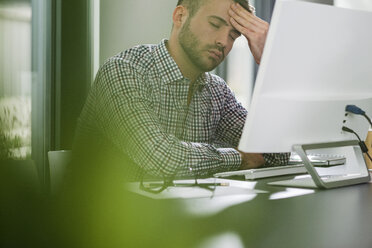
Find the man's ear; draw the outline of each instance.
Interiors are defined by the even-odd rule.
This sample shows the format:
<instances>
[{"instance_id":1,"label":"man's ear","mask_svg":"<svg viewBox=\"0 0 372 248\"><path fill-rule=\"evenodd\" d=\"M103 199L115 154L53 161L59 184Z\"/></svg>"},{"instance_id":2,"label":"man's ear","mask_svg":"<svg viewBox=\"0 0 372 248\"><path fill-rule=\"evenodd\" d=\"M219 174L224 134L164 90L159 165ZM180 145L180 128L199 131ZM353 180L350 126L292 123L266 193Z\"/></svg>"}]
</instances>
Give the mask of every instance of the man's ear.
<instances>
[{"instance_id":1,"label":"man's ear","mask_svg":"<svg viewBox=\"0 0 372 248\"><path fill-rule=\"evenodd\" d=\"M183 25L186 21L188 17L188 11L185 6L180 5L176 7L173 13L173 23L175 27L179 28L183 26Z\"/></svg>"}]
</instances>

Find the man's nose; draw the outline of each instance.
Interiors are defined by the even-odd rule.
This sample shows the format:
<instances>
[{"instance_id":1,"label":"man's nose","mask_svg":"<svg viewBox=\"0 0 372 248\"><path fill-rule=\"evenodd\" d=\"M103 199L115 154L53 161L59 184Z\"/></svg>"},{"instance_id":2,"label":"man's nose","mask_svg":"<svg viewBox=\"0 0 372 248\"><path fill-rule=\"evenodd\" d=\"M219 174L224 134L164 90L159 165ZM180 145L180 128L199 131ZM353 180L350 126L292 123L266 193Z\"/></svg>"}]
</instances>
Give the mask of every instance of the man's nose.
<instances>
[{"instance_id":1,"label":"man's nose","mask_svg":"<svg viewBox=\"0 0 372 248\"><path fill-rule=\"evenodd\" d=\"M216 44L220 49L224 49L225 48L227 43L227 39L223 39L222 37L217 39L216 40Z\"/></svg>"},{"instance_id":2,"label":"man's nose","mask_svg":"<svg viewBox=\"0 0 372 248\"><path fill-rule=\"evenodd\" d=\"M225 32L220 32L216 39L216 44L219 48L224 50L228 43L229 34Z\"/></svg>"}]
</instances>

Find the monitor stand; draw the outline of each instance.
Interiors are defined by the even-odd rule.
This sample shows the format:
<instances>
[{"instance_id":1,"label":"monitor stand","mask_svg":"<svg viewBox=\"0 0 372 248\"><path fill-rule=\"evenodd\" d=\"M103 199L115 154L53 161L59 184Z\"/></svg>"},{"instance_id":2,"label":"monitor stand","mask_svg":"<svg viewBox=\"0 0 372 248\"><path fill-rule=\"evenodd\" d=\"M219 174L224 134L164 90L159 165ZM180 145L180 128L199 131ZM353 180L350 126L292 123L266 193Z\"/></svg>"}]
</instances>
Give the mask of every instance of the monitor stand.
<instances>
[{"instance_id":1,"label":"monitor stand","mask_svg":"<svg viewBox=\"0 0 372 248\"><path fill-rule=\"evenodd\" d=\"M346 141L332 142L324 143L310 144L294 145L293 149L301 158L311 178L304 178L281 181L273 182L269 183L270 185L283 186L314 188L326 189L339 187L363 183L370 181L370 175L361 149L357 140L351 140ZM346 147L348 146L352 146L356 157L355 163L358 168L358 173L354 173L350 174L333 176L320 176L316 169L309 159L308 159L306 151L309 150L331 148L342 147ZM309 179L311 180L309 185Z\"/></svg>"}]
</instances>

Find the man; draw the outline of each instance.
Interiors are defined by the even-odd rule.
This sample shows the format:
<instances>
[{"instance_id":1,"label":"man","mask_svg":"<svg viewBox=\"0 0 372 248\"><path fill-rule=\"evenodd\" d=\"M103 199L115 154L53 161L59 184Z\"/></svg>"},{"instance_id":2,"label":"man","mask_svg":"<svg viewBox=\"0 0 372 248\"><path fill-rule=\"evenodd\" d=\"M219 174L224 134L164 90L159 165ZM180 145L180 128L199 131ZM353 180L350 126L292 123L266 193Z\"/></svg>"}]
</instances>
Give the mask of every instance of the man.
<instances>
[{"instance_id":1,"label":"man","mask_svg":"<svg viewBox=\"0 0 372 248\"><path fill-rule=\"evenodd\" d=\"M223 79L208 72L217 67L229 53L236 38L242 34L247 38L249 46L256 62L260 63L268 28L268 24L254 15L249 7L248 2L243 0L180 0L173 13L173 27L169 40L164 40L158 45L143 45L132 48L111 58L100 68L80 118L78 126L76 147L94 144L96 152L104 153L103 157L122 165L128 178L135 179L146 173L162 177L187 176L204 176L222 171L254 168L264 165L276 165L287 164L289 154L249 154L238 151L237 147L246 118L247 112L237 101Z\"/></svg>"}]
</instances>

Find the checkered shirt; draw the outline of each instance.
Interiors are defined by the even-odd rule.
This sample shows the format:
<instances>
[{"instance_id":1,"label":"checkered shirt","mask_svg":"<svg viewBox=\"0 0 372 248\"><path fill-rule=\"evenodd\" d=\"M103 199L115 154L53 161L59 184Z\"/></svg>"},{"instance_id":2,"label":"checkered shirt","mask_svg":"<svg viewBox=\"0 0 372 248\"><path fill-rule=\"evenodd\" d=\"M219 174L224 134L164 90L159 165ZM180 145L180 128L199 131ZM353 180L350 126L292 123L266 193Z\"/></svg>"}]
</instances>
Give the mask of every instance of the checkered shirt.
<instances>
[{"instance_id":1,"label":"checkered shirt","mask_svg":"<svg viewBox=\"0 0 372 248\"><path fill-rule=\"evenodd\" d=\"M163 177L180 176L206 176L217 172L235 170L239 169L242 162L240 154L236 149L241 135L247 112L236 99L234 95L222 78L208 73L201 74L194 84L192 100L188 106L187 102L190 80L184 77L166 47L166 39L158 45L140 45L125 51L107 60L100 69L91 90L78 123L78 133L90 135L99 133L115 149L129 157L135 163L128 168L127 172L138 178L142 170L150 174ZM263 154L267 165L282 165L287 164L289 154Z\"/></svg>"}]
</instances>

